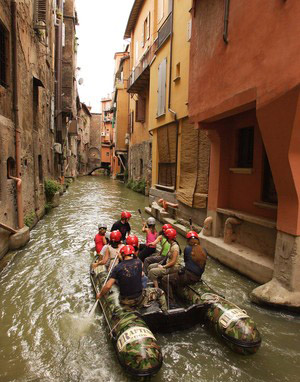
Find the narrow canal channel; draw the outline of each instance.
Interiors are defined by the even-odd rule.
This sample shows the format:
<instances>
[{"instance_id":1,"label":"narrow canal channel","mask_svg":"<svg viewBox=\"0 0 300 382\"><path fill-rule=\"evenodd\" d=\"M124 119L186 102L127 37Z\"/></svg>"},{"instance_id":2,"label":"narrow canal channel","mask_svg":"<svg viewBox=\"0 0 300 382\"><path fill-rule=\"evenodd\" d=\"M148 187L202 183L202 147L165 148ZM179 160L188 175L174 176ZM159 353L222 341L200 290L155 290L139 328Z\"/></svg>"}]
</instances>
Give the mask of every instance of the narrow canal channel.
<instances>
[{"instance_id":1,"label":"narrow canal channel","mask_svg":"<svg viewBox=\"0 0 300 382\"><path fill-rule=\"evenodd\" d=\"M99 221L105 220L109 226L117 219L122 208L134 214L130 222L134 231L142 239L141 222L137 210L148 203L146 198L127 189L120 183L102 176L79 178L62 198L61 205L40 221L32 233L30 244L25 249L18 251L14 259L0 275L0 310L1 314L0 333L0 381L41 382L63 382L130 381L117 362L113 348L106 334L106 327L99 309L89 326L85 317L95 300L89 277L89 265L91 261L91 245ZM255 284L209 258L204 278L213 288L247 311L256 321L263 338L262 346L256 355L247 357L237 355L199 325L189 330L156 336L164 352L164 365L159 373L152 381L247 382L261 381L268 382L299 381L300 369L299 359L300 353L300 318L293 315L264 309L250 304L248 296ZM184 240L180 239L183 249Z\"/></svg>"}]
</instances>

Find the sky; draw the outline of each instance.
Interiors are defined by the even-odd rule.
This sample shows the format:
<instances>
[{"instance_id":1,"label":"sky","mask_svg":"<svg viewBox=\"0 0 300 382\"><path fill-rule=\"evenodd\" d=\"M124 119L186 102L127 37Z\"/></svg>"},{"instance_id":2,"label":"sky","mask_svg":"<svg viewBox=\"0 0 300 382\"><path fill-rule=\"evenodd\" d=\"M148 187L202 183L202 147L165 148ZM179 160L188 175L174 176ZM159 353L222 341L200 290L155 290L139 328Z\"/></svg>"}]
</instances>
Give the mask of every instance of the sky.
<instances>
[{"instance_id":1,"label":"sky","mask_svg":"<svg viewBox=\"0 0 300 382\"><path fill-rule=\"evenodd\" d=\"M78 86L81 101L92 107L91 111L95 113L100 112L100 108L101 98L106 96L113 91L114 57L115 52L123 51L126 44L123 38L129 16L134 0L76 0L76 7L78 15L79 23L76 34L79 39L77 62L77 67L81 68L77 72L77 79L83 78L83 84Z\"/></svg>"}]
</instances>

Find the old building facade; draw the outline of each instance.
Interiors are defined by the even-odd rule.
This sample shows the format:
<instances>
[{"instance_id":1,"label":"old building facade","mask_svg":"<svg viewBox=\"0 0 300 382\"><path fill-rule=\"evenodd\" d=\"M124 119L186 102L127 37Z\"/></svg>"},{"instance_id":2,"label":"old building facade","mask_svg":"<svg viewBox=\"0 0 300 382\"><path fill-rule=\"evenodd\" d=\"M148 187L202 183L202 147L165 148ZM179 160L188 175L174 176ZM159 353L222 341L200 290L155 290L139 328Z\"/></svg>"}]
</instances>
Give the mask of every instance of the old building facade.
<instances>
[{"instance_id":1,"label":"old building facade","mask_svg":"<svg viewBox=\"0 0 300 382\"><path fill-rule=\"evenodd\" d=\"M63 105L62 87L63 23L64 6L68 12L71 8L75 19L74 0L58 1L46 0L0 0L0 174L0 258L11 248L24 244L29 238L29 233L24 226L24 222L30 225L42 217L45 212L46 203L44 185L45 180L52 178L63 180L64 170L63 136L62 131L63 115L69 101ZM63 91L67 91L67 84Z\"/></svg>"},{"instance_id":2,"label":"old building facade","mask_svg":"<svg viewBox=\"0 0 300 382\"><path fill-rule=\"evenodd\" d=\"M245 2L241 8L237 2L210 0L194 0L192 12L193 19L189 90L189 118L200 130L207 132L211 142L210 173L208 199L208 220L202 236L202 241L211 255L264 285L254 290L251 296L255 301L294 307L300 307L299 192L299 143L298 135L299 127L299 58L295 54L299 49L299 39L293 38L299 31L300 2L261 2L257 0Z\"/></svg>"}]
</instances>

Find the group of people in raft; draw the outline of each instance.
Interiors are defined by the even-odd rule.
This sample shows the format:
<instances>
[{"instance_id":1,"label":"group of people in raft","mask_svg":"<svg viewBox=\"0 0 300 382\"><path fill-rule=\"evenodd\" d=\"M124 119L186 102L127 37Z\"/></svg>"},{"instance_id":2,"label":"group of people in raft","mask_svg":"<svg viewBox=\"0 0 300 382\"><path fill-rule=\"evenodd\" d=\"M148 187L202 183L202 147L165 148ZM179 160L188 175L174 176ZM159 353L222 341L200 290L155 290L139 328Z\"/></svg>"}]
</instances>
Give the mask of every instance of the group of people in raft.
<instances>
[{"instance_id":1,"label":"group of people in raft","mask_svg":"<svg viewBox=\"0 0 300 382\"><path fill-rule=\"evenodd\" d=\"M162 310L174 309L178 307L174 298L175 287L192 284L200 280L205 268L207 255L205 250L201 247L198 234L194 231L188 232L186 236L187 240L187 245L184 250L184 266L181 265L180 256L181 252L179 244L176 240L177 232L170 224L163 225L162 230L158 233L155 227L156 221L152 216L144 224L142 230L146 235L146 244L140 244L137 236L130 234L131 230L129 222L131 214L125 210L121 214L121 219L114 223L109 234L107 231L107 225L103 223L98 224L99 232L94 238L97 255L97 260L91 265L94 269L101 265L105 265L109 273L109 279L97 295L97 300L107 293L115 283L120 287L120 303L127 309L135 309L141 307L148 307L152 300L157 300ZM147 287L148 278L153 282L153 287ZM157 253L156 247L159 242L162 249Z\"/></svg>"}]
</instances>

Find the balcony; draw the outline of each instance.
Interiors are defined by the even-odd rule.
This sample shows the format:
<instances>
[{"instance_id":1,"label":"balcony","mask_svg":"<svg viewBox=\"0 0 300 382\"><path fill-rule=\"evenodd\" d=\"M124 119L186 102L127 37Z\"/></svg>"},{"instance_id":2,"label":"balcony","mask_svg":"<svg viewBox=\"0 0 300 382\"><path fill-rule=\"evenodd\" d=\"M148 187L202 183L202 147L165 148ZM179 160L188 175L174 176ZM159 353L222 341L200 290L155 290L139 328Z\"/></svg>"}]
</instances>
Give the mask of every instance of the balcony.
<instances>
[{"instance_id":1,"label":"balcony","mask_svg":"<svg viewBox=\"0 0 300 382\"><path fill-rule=\"evenodd\" d=\"M150 64L154 56L157 49L157 39L153 44L145 53L142 57L139 63L132 72L128 80L128 86L127 93L133 93L137 94L147 87L149 86L150 76Z\"/></svg>"},{"instance_id":2,"label":"balcony","mask_svg":"<svg viewBox=\"0 0 300 382\"><path fill-rule=\"evenodd\" d=\"M157 47L157 51L160 48L171 34L172 32L172 13L170 13L168 17L166 19L163 24L158 31Z\"/></svg>"}]
</instances>

